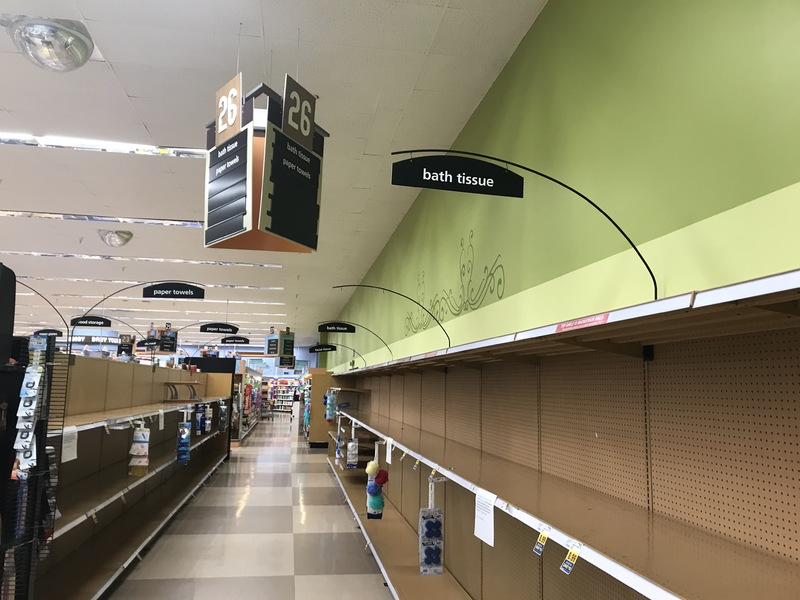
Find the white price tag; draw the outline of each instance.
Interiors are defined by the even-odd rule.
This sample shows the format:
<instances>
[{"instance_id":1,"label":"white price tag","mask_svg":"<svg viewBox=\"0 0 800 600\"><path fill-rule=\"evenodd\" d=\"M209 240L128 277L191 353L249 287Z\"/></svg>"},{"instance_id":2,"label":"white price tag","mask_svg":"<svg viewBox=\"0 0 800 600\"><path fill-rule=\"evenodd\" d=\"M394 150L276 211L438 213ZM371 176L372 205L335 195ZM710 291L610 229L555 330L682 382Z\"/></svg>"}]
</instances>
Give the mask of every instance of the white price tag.
<instances>
[{"instance_id":1,"label":"white price tag","mask_svg":"<svg viewBox=\"0 0 800 600\"><path fill-rule=\"evenodd\" d=\"M494 506L497 499L497 495L477 487L475 499L475 518L474 535L490 546L494 546Z\"/></svg>"},{"instance_id":2,"label":"white price tag","mask_svg":"<svg viewBox=\"0 0 800 600\"><path fill-rule=\"evenodd\" d=\"M68 462L77 459L78 455L78 432L77 427L73 426L65 427L63 431L62 446L62 455L61 462Z\"/></svg>"}]
</instances>

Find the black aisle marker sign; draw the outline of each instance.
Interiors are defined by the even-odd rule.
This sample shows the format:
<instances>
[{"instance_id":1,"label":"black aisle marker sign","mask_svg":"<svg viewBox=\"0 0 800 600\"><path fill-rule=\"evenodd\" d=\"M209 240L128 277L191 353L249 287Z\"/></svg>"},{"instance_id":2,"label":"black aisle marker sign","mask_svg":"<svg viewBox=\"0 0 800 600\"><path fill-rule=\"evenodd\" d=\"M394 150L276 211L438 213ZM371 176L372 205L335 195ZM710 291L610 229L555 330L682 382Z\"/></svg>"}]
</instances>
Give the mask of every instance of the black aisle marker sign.
<instances>
[{"instance_id":1,"label":"black aisle marker sign","mask_svg":"<svg viewBox=\"0 0 800 600\"><path fill-rule=\"evenodd\" d=\"M111 321L104 317L85 315L87 316L78 317L71 319L70 324L73 327L92 327L111 328Z\"/></svg>"},{"instance_id":2,"label":"black aisle marker sign","mask_svg":"<svg viewBox=\"0 0 800 600\"><path fill-rule=\"evenodd\" d=\"M267 340L267 355L278 355L279 340L278 338L272 338Z\"/></svg>"},{"instance_id":3,"label":"black aisle marker sign","mask_svg":"<svg viewBox=\"0 0 800 600\"><path fill-rule=\"evenodd\" d=\"M35 335L53 337L63 337L63 332L59 330L55 329L40 329L42 330L35 331L34 334Z\"/></svg>"},{"instance_id":4,"label":"black aisle marker sign","mask_svg":"<svg viewBox=\"0 0 800 600\"><path fill-rule=\"evenodd\" d=\"M160 344L160 338L147 338L136 343L136 348L145 348L150 349L158 347Z\"/></svg>"},{"instance_id":5,"label":"black aisle marker sign","mask_svg":"<svg viewBox=\"0 0 800 600\"><path fill-rule=\"evenodd\" d=\"M519 198L523 197L524 180L522 176L494 163L468 157L452 155L426 155L395 162L392 166L392 184L404 186Z\"/></svg>"},{"instance_id":6,"label":"black aisle marker sign","mask_svg":"<svg viewBox=\"0 0 800 600\"><path fill-rule=\"evenodd\" d=\"M292 356L280 356L279 361L279 368L293 369L295 365L295 358L292 354Z\"/></svg>"},{"instance_id":7,"label":"black aisle marker sign","mask_svg":"<svg viewBox=\"0 0 800 600\"><path fill-rule=\"evenodd\" d=\"M238 334L239 328L233 324L217 322L218 323L205 323L200 326L200 332L207 333L234 334Z\"/></svg>"},{"instance_id":8,"label":"black aisle marker sign","mask_svg":"<svg viewBox=\"0 0 800 600\"><path fill-rule=\"evenodd\" d=\"M240 336L230 336L222 339L221 342L223 344L250 344L250 339L246 337Z\"/></svg>"},{"instance_id":9,"label":"black aisle marker sign","mask_svg":"<svg viewBox=\"0 0 800 600\"><path fill-rule=\"evenodd\" d=\"M350 324L341 322L329 322L318 325L318 332L323 333L356 333L356 327Z\"/></svg>"},{"instance_id":10,"label":"black aisle marker sign","mask_svg":"<svg viewBox=\"0 0 800 600\"><path fill-rule=\"evenodd\" d=\"M210 150L207 160L205 237L205 246L207 247L237 234L250 230L252 226L252 216L250 212L252 192L252 177L250 169L252 158L252 126L248 126L229 140Z\"/></svg>"},{"instance_id":11,"label":"black aisle marker sign","mask_svg":"<svg viewBox=\"0 0 800 600\"><path fill-rule=\"evenodd\" d=\"M144 288L142 298L163 298L174 299L178 298L195 299L204 299L204 289L200 287L188 284L175 282L169 282L151 285Z\"/></svg>"},{"instance_id":12,"label":"black aisle marker sign","mask_svg":"<svg viewBox=\"0 0 800 600\"><path fill-rule=\"evenodd\" d=\"M337 351L337 346L330 344L319 344L309 348L309 353L315 353L332 352Z\"/></svg>"},{"instance_id":13,"label":"black aisle marker sign","mask_svg":"<svg viewBox=\"0 0 800 600\"><path fill-rule=\"evenodd\" d=\"M264 172L262 188L261 211L259 218L259 229L265 231L315 250L317 249L320 208L320 183L322 163L322 157L297 143L279 130L270 123L267 129Z\"/></svg>"}]
</instances>

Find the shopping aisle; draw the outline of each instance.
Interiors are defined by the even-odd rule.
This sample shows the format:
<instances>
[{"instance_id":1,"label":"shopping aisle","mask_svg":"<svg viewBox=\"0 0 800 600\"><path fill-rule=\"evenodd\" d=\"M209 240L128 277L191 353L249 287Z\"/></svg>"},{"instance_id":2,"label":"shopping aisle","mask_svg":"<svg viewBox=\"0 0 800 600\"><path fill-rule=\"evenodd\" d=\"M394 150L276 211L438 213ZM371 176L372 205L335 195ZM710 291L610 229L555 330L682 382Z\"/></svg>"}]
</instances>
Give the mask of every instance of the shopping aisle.
<instances>
[{"instance_id":1,"label":"shopping aisle","mask_svg":"<svg viewBox=\"0 0 800 600\"><path fill-rule=\"evenodd\" d=\"M297 433L298 419L290 420L288 414L276 414L274 420L261 422L240 447L232 450L232 459L214 475L191 503L183 509L143 560L112 595L113 600L148 599L214 599L325 600L391 599L375 562L328 467L325 450L309 450Z\"/></svg>"}]
</instances>

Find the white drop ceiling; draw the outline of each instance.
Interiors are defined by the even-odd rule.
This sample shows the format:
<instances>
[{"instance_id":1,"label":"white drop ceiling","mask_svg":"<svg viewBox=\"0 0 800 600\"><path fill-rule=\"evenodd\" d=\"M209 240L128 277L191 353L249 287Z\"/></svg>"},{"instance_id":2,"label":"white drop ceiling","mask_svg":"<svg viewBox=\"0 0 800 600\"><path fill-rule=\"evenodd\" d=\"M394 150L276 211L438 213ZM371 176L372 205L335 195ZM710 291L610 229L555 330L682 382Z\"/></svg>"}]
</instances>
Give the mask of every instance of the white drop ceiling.
<instances>
[{"instance_id":1,"label":"white drop ceiling","mask_svg":"<svg viewBox=\"0 0 800 600\"><path fill-rule=\"evenodd\" d=\"M98 48L90 63L71 73L50 73L27 62L15 49L8 35L0 30L0 131L85 138L174 147L205 148L205 125L214 118L214 92L235 74L238 60L246 91L264 82L280 93L287 71L317 96L317 122L331 134L325 148L319 245L317 253L301 254L204 249L202 228L141 224L122 225L39 217L0 216L0 261L49 300L69 319L130 282L178 280L216 285L205 290L208 302L141 300L141 286L115 295L94 312L128 321L141 332L152 321L180 327L196 321L231 321L260 346L268 327L290 325L298 334L298 346L317 342L316 323L336 316L352 292L332 289L333 285L359 283L416 197L416 189L390 187L391 151L417 147L449 147L537 17L546 0L136 0L3 0L0 13L84 21ZM190 221L203 221L204 160L191 158L153 157L0 144L0 210ZM18 286L16 334L27 334L42 327L63 327L53 309L22 286ZM131 229L135 238L121 249L104 245L97 229ZM246 263L223 265L68 257L63 254ZM190 327L181 341L210 341Z\"/></svg>"}]
</instances>

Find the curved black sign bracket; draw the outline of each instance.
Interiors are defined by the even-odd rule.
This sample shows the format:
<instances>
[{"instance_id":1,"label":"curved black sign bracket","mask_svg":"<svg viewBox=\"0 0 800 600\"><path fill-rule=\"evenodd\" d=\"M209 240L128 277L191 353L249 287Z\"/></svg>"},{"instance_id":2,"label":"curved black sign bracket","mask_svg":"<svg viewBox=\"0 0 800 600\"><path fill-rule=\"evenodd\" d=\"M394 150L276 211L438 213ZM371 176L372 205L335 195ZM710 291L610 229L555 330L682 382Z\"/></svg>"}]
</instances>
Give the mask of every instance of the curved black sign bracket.
<instances>
[{"instance_id":1,"label":"curved black sign bracket","mask_svg":"<svg viewBox=\"0 0 800 600\"><path fill-rule=\"evenodd\" d=\"M350 347L343 344L337 343L336 345L338 351L338 347L345 348L352 351L353 352L360 357L363 362L364 362L364 366L366 369L367 363L363 356L359 353L353 348Z\"/></svg>"},{"instance_id":2,"label":"curved black sign bracket","mask_svg":"<svg viewBox=\"0 0 800 600\"><path fill-rule=\"evenodd\" d=\"M465 151L441 149L415 149L391 152L392 155L423 153L435 153L447 155L457 155L487 159L507 166L511 166L520 169L548 180L573 193L588 203L616 228L615 229L623 236L647 270L653 285L654 299L658 299L658 289L656 277L649 265L635 244L615 220L598 205L588 197L573 187L551 176L521 164L484 154ZM451 187L437 187L434 189L455 189ZM429 157L419 157L423 160ZM459 189L455 191L466 191ZM426 187L434 187L428 186L426 181ZM401 161L405 163L409 161Z\"/></svg>"},{"instance_id":3,"label":"curved black sign bracket","mask_svg":"<svg viewBox=\"0 0 800 600\"><path fill-rule=\"evenodd\" d=\"M441 322L424 306L412 298L406 295L384 287L362 284L348 284L344 285L333 286L333 289L339 289L343 288L356 287L380 290L394 294L404 298L412 302L424 310L437 324L441 329L447 338L448 342L448 348L451 348L451 340L449 335L446 331Z\"/></svg>"},{"instance_id":4,"label":"curved black sign bracket","mask_svg":"<svg viewBox=\"0 0 800 600\"><path fill-rule=\"evenodd\" d=\"M389 352L392 360L394 360L393 353L388 345L380 336L370 329L360 324L350 321L340 319L335 322L324 322L320 323L318 328L319 332L323 332L321 328L326 325L334 323L343 323L355 327L359 327L365 330L373 335L381 341ZM324 332L329 333L335 333L335 331L329 331L325 330Z\"/></svg>"}]
</instances>

